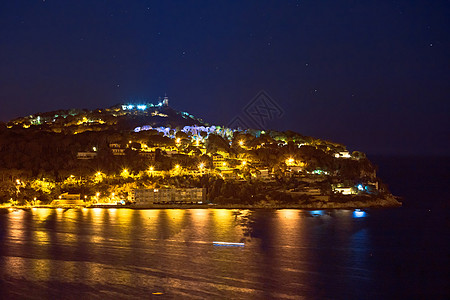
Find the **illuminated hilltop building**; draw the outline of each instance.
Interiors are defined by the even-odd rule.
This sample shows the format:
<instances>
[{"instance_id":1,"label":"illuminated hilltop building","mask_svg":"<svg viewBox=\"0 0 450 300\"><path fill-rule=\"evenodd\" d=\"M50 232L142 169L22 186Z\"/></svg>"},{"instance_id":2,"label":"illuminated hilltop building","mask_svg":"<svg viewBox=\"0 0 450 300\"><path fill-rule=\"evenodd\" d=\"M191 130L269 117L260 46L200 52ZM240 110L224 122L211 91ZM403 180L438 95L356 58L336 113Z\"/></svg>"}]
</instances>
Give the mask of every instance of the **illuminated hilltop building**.
<instances>
[{"instance_id":1,"label":"illuminated hilltop building","mask_svg":"<svg viewBox=\"0 0 450 300\"><path fill-rule=\"evenodd\" d=\"M167 94L163 99L163 100L158 102L158 104L148 103L133 105L135 104L125 104L121 105L123 111L131 111L135 110L140 111L138 110L144 111L148 108L159 107L168 107L169 105L169 100Z\"/></svg>"}]
</instances>

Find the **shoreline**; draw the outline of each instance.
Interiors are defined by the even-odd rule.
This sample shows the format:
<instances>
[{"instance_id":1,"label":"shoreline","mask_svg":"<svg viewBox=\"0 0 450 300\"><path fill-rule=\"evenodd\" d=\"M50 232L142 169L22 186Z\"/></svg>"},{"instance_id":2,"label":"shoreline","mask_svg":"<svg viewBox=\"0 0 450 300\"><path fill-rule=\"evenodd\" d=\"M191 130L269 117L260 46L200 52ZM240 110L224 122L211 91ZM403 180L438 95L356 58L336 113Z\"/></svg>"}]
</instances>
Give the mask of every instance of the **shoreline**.
<instances>
[{"instance_id":1,"label":"shoreline","mask_svg":"<svg viewBox=\"0 0 450 300\"><path fill-rule=\"evenodd\" d=\"M97 208L104 209L108 209L112 208L117 209L134 209L138 210L157 209L302 209L306 210L329 209L358 209L381 208L390 208L401 207L402 203L393 196L385 198L373 198L362 201L360 200L341 202L327 201L311 201L308 203L282 203L268 202L256 204L160 204L138 205L97 205L75 206L57 206L43 205L31 207L32 206L21 206L1 207L5 209L18 209L27 210L35 208L66 209L82 208L91 209Z\"/></svg>"}]
</instances>

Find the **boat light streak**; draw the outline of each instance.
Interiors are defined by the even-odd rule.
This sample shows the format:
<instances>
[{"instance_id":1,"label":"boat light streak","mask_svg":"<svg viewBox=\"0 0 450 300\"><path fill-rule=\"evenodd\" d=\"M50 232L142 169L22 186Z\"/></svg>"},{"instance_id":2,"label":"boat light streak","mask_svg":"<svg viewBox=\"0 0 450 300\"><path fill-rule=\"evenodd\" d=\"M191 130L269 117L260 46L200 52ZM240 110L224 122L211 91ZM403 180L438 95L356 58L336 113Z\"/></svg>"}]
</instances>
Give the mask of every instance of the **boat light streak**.
<instances>
[{"instance_id":1,"label":"boat light streak","mask_svg":"<svg viewBox=\"0 0 450 300\"><path fill-rule=\"evenodd\" d=\"M226 242L222 242L214 241L213 244L215 246L229 246L240 247L244 247L245 245L244 243L240 243Z\"/></svg>"}]
</instances>

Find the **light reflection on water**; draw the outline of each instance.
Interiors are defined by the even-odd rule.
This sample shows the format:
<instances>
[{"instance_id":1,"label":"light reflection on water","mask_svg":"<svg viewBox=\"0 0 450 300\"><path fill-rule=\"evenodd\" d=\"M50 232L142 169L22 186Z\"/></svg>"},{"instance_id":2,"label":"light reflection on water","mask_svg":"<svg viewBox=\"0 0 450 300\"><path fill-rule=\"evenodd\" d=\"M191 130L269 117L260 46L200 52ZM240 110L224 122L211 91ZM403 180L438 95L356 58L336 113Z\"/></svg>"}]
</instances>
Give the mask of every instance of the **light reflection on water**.
<instances>
[{"instance_id":1,"label":"light reflection on water","mask_svg":"<svg viewBox=\"0 0 450 300\"><path fill-rule=\"evenodd\" d=\"M364 291L372 290L372 295L377 295L374 280L377 276L374 270L373 258L374 250L372 231L368 226L369 214L363 211L341 210L334 211L274 210L198 209L182 210L178 209L166 210L96 209L40 209L0 214L0 295L4 298L20 298L31 288L38 298L54 298L82 296L101 298L138 297L156 292L175 298L296 298L300 296L308 298L326 297L330 298L367 298ZM245 243L245 247L214 247L212 241Z\"/></svg>"}]
</instances>

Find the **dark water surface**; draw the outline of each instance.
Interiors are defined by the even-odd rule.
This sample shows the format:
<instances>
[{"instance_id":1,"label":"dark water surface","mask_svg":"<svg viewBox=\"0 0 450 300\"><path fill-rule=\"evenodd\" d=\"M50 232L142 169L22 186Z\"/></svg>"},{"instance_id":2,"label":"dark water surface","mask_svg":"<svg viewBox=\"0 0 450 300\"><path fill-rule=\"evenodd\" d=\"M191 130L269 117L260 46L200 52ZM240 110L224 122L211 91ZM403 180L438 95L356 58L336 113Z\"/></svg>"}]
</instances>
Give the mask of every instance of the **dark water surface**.
<instances>
[{"instance_id":1,"label":"dark water surface","mask_svg":"<svg viewBox=\"0 0 450 300\"><path fill-rule=\"evenodd\" d=\"M70 209L71 210L46 209L3 211L0 213L0 299L441 299L449 298L448 192L429 196L431 188L412 186L408 190L403 177L397 181L385 177L395 176L395 172L404 172L415 178L411 172L395 168L393 175L385 170L383 163L392 166L397 162L380 162L380 176L390 183L392 190L416 192L405 200L405 206L397 209L371 209L363 212L353 210L307 211L306 210L248 210L191 209L191 210ZM213 246L213 241L244 242L244 247ZM439 171L442 189L446 188L445 179Z\"/></svg>"}]
</instances>

